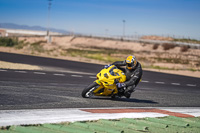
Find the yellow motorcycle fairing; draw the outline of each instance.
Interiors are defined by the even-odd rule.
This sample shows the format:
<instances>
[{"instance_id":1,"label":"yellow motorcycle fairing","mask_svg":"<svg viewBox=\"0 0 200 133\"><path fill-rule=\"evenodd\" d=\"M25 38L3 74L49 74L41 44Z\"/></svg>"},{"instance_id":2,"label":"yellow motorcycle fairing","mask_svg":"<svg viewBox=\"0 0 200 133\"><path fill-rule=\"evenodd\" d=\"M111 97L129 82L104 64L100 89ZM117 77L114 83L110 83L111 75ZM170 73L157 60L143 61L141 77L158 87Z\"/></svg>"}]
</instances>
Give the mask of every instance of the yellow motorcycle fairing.
<instances>
[{"instance_id":1,"label":"yellow motorcycle fairing","mask_svg":"<svg viewBox=\"0 0 200 133\"><path fill-rule=\"evenodd\" d=\"M118 93L118 88L117 90L116 82L117 82L121 83L126 81L126 77L123 71L117 68L117 67L113 65L108 68L105 68L100 71L96 76L97 76L97 80L93 81L100 85L98 88L93 91L93 94L97 96L110 96Z\"/></svg>"}]
</instances>

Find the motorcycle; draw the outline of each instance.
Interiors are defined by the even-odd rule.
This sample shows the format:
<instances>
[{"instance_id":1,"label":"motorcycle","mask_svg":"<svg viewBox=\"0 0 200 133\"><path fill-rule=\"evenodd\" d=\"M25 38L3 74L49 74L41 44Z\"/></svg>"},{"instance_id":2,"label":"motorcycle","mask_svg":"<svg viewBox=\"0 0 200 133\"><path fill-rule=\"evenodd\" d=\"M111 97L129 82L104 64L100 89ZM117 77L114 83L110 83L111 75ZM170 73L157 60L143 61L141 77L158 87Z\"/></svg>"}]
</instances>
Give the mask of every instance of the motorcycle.
<instances>
[{"instance_id":1,"label":"motorcycle","mask_svg":"<svg viewBox=\"0 0 200 133\"><path fill-rule=\"evenodd\" d=\"M111 98L115 98L116 96L120 97L123 96L125 87L123 88L118 89L116 85L116 83L121 83L126 81L126 77L123 71L119 69L114 65L111 66L103 69L96 75L97 79L91 84L82 91L82 97L85 98L91 98L93 96L110 96Z\"/></svg>"}]
</instances>

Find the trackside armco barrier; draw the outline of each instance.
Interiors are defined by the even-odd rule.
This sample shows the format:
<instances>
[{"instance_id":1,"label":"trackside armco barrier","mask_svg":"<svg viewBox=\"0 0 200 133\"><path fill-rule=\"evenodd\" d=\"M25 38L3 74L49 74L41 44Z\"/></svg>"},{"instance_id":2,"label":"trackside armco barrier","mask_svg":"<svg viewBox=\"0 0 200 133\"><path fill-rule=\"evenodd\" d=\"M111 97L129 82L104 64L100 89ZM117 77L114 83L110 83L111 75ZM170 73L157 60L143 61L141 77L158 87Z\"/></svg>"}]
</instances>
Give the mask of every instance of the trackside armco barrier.
<instances>
[{"instance_id":1,"label":"trackside armco barrier","mask_svg":"<svg viewBox=\"0 0 200 133\"><path fill-rule=\"evenodd\" d=\"M181 42L171 41L166 41L154 40L140 39L139 35L138 37L130 37L114 36L101 36L87 35L77 34L72 36L77 37L81 37L94 38L106 40L114 40L123 41L136 42L143 43L158 44L162 44L167 43L181 46L185 45L186 46L190 46L191 48L195 48L200 49L200 44L190 43ZM63 36L65 36L64 34Z\"/></svg>"},{"instance_id":2,"label":"trackside armco barrier","mask_svg":"<svg viewBox=\"0 0 200 133\"><path fill-rule=\"evenodd\" d=\"M110 37L100 36L93 36L79 35L75 35L76 38L76 36L79 37L86 37L95 38L102 39L117 40L129 41L132 42L130 41L135 42L143 43L158 44L162 44L166 43L182 46L190 46L191 48L195 48L200 49L200 44L190 43L183 42L169 41L152 40L151 40L136 38L132 37L134 38L126 37L114 36Z\"/></svg>"}]
</instances>

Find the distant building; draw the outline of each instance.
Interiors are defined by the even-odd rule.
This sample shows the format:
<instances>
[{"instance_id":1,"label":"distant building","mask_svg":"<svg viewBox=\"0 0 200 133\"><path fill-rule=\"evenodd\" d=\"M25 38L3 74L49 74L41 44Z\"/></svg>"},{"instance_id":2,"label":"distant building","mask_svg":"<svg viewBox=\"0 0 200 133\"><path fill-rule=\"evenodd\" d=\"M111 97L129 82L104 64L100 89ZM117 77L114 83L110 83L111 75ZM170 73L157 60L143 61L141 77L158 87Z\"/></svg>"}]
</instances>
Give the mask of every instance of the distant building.
<instances>
[{"instance_id":1,"label":"distant building","mask_svg":"<svg viewBox=\"0 0 200 133\"><path fill-rule=\"evenodd\" d=\"M0 29L0 36L5 36L3 37L8 36L45 36L47 35L47 31L39 31L27 30L13 29ZM48 33L51 35L62 35L61 33L53 32Z\"/></svg>"},{"instance_id":2,"label":"distant building","mask_svg":"<svg viewBox=\"0 0 200 133\"><path fill-rule=\"evenodd\" d=\"M6 30L2 29L0 29L0 37L4 37L8 35L7 34Z\"/></svg>"}]
</instances>

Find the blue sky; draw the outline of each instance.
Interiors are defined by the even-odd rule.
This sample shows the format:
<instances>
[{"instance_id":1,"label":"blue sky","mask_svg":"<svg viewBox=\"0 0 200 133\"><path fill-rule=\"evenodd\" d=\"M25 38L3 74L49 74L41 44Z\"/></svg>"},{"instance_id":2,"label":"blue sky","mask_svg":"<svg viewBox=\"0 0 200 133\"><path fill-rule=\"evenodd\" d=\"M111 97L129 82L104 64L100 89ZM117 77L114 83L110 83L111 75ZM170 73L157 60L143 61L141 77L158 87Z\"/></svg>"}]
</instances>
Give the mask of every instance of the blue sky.
<instances>
[{"instance_id":1,"label":"blue sky","mask_svg":"<svg viewBox=\"0 0 200 133\"><path fill-rule=\"evenodd\" d=\"M192 38L200 40L200 0L53 0L50 12L50 27L72 31L80 33L92 34L99 35L123 35L123 20L125 20L125 35L159 35ZM37 25L47 27L48 23L48 0L0 0L0 23L5 23L9 22L24 25L28 25L33 26Z\"/></svg>"}]
</instances>

